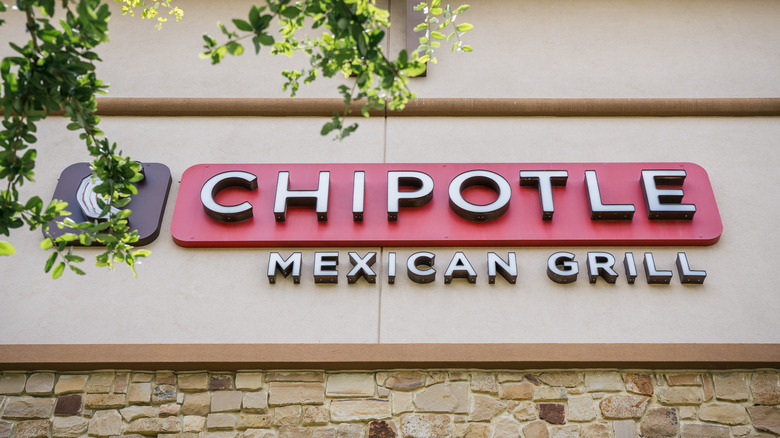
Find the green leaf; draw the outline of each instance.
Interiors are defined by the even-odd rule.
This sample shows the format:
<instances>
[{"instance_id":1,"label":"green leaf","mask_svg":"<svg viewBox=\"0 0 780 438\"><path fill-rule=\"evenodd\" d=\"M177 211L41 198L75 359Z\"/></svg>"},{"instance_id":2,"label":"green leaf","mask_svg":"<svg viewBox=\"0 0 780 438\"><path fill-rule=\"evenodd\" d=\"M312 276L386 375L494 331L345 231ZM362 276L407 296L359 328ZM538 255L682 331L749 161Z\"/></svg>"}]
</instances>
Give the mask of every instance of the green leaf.
<instances>
[{"instance_id":1,"label":"green leaf","mask_svg":"<svg viewBox=\"0 0 780 438\"><path fill-rule=\"evenodd\" d=\"M70 269L75 273L79 275L85 275L85 272L77 267L73 265L69 265Z\"/></svg>"},{"instance_id":2,"label":"green leaf","mask_svg":"<svg viewBox=\"0 0 780 438\"><path fill-rule=\"evenodd\" d=\"M253 29L252 25L246 21L238 19L233 19L232 21L236 27L240 30L245 31L252 31Z\"/></svg>"},{"instance_id":3,"label":"green leaf","mask_svg":"<svg viewBox=\"0 0 780 438\"><path fill-rule=\"evenodd\" d=\"M60 262L54 269L51 274L52 278L52 279L56 279L60 277L64 271L65 267L66 266L64 262Z\"/></svg>"},{"instance_id":4,"label":"green leaf","mask_svg":"<svg viewBox=\"0 0 780 438\"><path fill-rule=\"evenodd\" d=\"M9 243L4 241L0 241L0 256L8 256L13 254L16 252L14 247Z\"/></svg>"},{"instance_id":5,"label":"green leaf","mask_svg":"<svg viewBox=\"0 0 780 438\"><path fill-rule=\"evenodd\" d=\"M297 17L301 12L301 10L296 7L286 7L281 11L281 15L287 18L292 19Z\"/></svg>"},{"instance_id":6,"label":"green leaf","mask_svg":"<svg viewBox=\"0 0 780 438\"><path fill-rule=\"evenodd\" d=\"M460 6L456 9L455 13L458 14L462 13L469 9L470 5L466 4Z\"/></svg>"},{"instance_id":7,"label":"green leaf","mask_svg":"<svg viewBox=\"0 0 780 438\"><path fill-rule=\"evenodd\" d=\"M471 46L465 45L463 46L462 46L460 50L464 52L472 52L473 50Z\"/></svg>"},{"instance_id":8,"label":"green leaf","mask_svg":"<svg viewBox=\"0 0 780 438\"><path fill-rule=\"evenodd\" d=\"M257 36L257 39L258 37L260 43L264 45L271 46L274 44L274 37L268 34L264 33Z\"/></svg>"},{"instance_id":9,"label":"green leaf","mask_svg":"<svg viewBox=\"0 0 780 438\"><path fill-rule=\"evenodd\" d=\"M47 237L40 243L40 246L42 250L47 250L53 247L53 243L52 239Z\"/></svg>"},{"instance_id":10,"label":"green leaf","mask_svg":"<svg viewBox=\"0 0 780 438\"><path fill-rule=\"evenodd\" d=\"M48 259L45 265L45 272L48 273L51 269L53 265L56 260L58 254L57 252L53 252Z\"/></svg>"},{"instance_id":11,"label":"green leaf","mask_svg":"<svg viewBox=\"0 0 780 438\"><path fill-rule=\"evenodd\" d=\"M244 50L243 46L239 43L232 41L227 44L227 50L231 55L238 56L242 54L243 54Z\"/></svg>"},{"instance_id":12,"label":"green leaf","mask_svg":"<svg viewBox=\"0 0 780 438\"><path fill-rule=\"evenodd\" d=\"M442 33L434 31L430 33L431 37L432 37L437 40L441 40L445 39L445 37Z\"/></svg>"},{"instance_id":13,"label":"green leaf","mask_svg":"<svg viewBox=\"0 0 780 438\"><path fill-rule=\"evenodd\" d=\"M473 29L473 25L472 25L468 23L462 23L455 26L455 27L458 32L466 32L472 29Z\"/></svg>"},{"instance_id":14,"label":"green leaf","mask_svg":"<svg viewBox=\"0 0 780 438\"><path fill-rule=\"evenodd\" d=\"M422 24L418 24L413 30L414 32L418 32L424 30L428 28L428 24L426 23L420 23Z\"/></svg>"}]
</instances>

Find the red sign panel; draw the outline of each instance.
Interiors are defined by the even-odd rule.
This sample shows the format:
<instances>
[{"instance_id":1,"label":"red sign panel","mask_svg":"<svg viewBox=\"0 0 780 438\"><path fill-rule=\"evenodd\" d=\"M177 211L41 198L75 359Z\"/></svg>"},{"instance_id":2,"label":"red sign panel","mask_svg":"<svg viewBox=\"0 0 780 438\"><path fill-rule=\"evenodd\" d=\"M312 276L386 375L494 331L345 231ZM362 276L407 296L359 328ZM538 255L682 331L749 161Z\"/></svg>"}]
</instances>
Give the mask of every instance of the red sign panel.
<instances>
[{"instance_id":1,"label":"red sign panel","mask_svg":"<svg viewBox=\"0 0 780 438\"><path fill-rule=\"evenodd\" d=\"M201 164L190 167L183 173L174 212L171 232L176 243L185 247L464 246L659 245L712 245L720 238L722 225L708 175L699 165L689 163L510 163L372 164ZM205 199L218 207L251 203L251 212L223 221L205 207ZM327 196L326 214L311 199L307 201L286 197L304 190L313 193L319 188L320 198ZM217 180L226 171L256 178L256 186L246 183L241 186ZM548 176L546 194L554 203L554 213L542 204L544 175ZM389 214L388 198L402 198L396 216ZM668 205L671 209L681 206L689 213L659 214ZM362 218L352 212L357 198L363 199ZM281 197L286 212L274 214L276 196ZM484 214L484 207L490 205L502 206ZM409 176L421 174L430 178L415 179ZM635 211L632 216L624 213L632 206ZM324 193L319 184L327 184Z\"/></svg>"}]
</instances>

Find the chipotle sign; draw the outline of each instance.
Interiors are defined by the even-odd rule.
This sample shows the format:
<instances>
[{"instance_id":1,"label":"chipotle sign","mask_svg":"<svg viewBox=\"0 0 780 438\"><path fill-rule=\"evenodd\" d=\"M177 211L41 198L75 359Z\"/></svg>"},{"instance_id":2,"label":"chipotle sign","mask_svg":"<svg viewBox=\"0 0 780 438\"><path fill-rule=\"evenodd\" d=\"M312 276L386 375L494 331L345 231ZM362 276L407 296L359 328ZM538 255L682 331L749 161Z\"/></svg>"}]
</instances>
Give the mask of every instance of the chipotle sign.
<instances>
[{"instance_id":1,"label":"chipotle sign","mask_svg":"<svg viewBox=\"0 0 780 438\"><path fill-rule=\"evenodd\" d=\"M188 247L216 247L429 246L690 245L711 245L718 241L723 229L707 171L693 163L455 163L395 164L375 163L353 164L198 164L183 173L175 207L171 231L176 244Z\"/></svg>"}]
</instances>

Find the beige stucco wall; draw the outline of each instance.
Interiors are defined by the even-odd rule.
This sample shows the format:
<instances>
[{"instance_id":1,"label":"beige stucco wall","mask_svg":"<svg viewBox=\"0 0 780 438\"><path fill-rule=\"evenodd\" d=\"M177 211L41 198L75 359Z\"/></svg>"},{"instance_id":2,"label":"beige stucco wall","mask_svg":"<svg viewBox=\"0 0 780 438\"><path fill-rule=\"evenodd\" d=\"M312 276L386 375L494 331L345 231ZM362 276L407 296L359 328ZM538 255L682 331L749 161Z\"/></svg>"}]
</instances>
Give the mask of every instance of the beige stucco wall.
<instances>
[{"instance_id":1,"label":"beige stucco wall","mask_svg":"<svg viewBox=\"0 0 780 438\"><path fill-rule=\"evenodd\" d=\"M9 238L19 253L0 260L0 344L36 343L515 342L780 342L780 301L772 272L777 242L773 219L780 214L780 202L773 188L778 186L780 123L776 118L402 118L362 120L359 131L342 144L319 136L320 118L113 118L103 119L103 131L134 159L169 165L174 177L160 238L149 246L154 255L138 267L138 280L122 267L117 273L91 268L85 278L68 275L54 282L42 270L47 255L38 248L40 235L19 230ZM723 238L715 246L695 248L608 247L488 248L518 253L519 284L488 286L483 247L465 250L480 275L477 285L443 283L441 272L457 248L426 248L437 254L438 281L429 285L412 284L404 275L401 264L414 248L359 248L381 252L378 284L346 285L347 248L340 249L342 278L335 287L312 284L312 250L304 250L303 281L297 286L287 279L271 287L265 278L269 249L187 249L176 246L169 236L179 177L189 166L200 163L300 162L537 162L692 161L708 170L724 226ZM779 69L780 3L768 1L580 1L542 2L487 1L474 4L466 19L477 27L470 36L476 51L467 57L443 56L426 79L413 80L413 88L424 97L771 97L780 95ZM185 21L158 32L117 16L112 21L112 38L99 71L112 86L110 96L280 97L282 59L246 56L213 68L197 57L201 32L215 30L214 21L240 15L248 2L187 2ZM653 251L660 266L673 270L676 251L685 250L695 268L709 271L704 286L681 286L676 273L670 286L647 286L642 269L637 284L589 284L583 272L575 285L555 285L545 275L546 257L558 250L577 253L582 271L587 250L607 250L621 260L624 251ZM27 188L50 198L60 171L70 163L88 160L84 148L60 119L41 123L36 184ZM384 276L388 250L399 253L399 279L389 286ZM309 97L335 97L335 85L324 82L300 94ZM403 35L391 33L392 45L400 45ZM9 26L1 27L0 41L9 33ZM400 10L404 2L392 2L393 10ZM279 248L285 256L296 249Z\"/></svg>"}]
</instances>

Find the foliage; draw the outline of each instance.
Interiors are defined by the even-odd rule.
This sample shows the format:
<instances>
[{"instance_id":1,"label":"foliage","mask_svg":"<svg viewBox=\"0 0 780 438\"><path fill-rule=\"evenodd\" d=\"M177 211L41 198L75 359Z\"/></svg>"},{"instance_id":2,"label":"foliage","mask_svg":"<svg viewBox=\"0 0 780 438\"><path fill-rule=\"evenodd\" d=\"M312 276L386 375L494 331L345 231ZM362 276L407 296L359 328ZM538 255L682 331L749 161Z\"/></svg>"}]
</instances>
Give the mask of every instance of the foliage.
<instances>
[{"instance_id":1,"label":"foliage","mask_svg":"<svg viewBox=\"0 0 780 438\"><path fill-rule=\"evenodd\" d=\"M168 15L174 15L177 23L183 18L184 11L178 7L172 5L172 0L163 0L152 3L148 3L144 0L114 0L122 3L122 11L123 15L129 14L131 16L135 16L135 12L137 8L141 7L141 19L156 19L157 23L157 30L161 29L163 24L168 20L165 16L160 16L158 11L161 7L169 10Z\"/></svg>"},{"instance_id":2,"label":"foliage","mask_svg":"<svg viewBox=\"0 0 780 438\"><path fill-rule=\"evenodd\" d=\"M425 53L421 58L416 50L411 56L403 49L394 60L387 58L380 45L390 24L388 11L376 6L374 0L266 0L265 7L252 6L246 19L233 19L231 29L221 23L217 24L227 41L220 43L210 35L202 35L205 43L202 57L210 59L213 65L219 63L229 54L236 56L245 53L242 41L251 40L257 55L263 46L269 47L271 54L292 56L296 52L302 52L309 59L309 67L298 70L286 70L281 73L286 80L282 87L295 97L302 81L305 85L312 82L320 75L330 78L341 72L345 77L355 77L352 86L342 85L337 87L345 105L344 114L334 113L332 119L322 127L321 135L336 131L336 139L342 140L357 128L357 124L345 126L343 117L349 114L352 102L362 102L361 113L367 118L371 109L402 110L408 101L416 96L409 88L408 79L424 72L428 61L435 62L434 50L440 46L439 40L456 38L452 50L471 51L470 47L462 44L460 37L473 27L469 23L454 24L458 13L465 12L469 5L460 6L453 11L449 5L442 7L441 0L420 3L417 8L425 11L425 21L415 30L425 31L419 50ZM319 36L298 36L305 28L320 32ZM278 20L278 37L271 34L271 25ZM440 33L449 26L454 27L448 38Z\"/></svg>"},{"instance_id":3,"label":"foliage","mask_svg":"<svg viewBox=\"0 0 780 438\"><path fill-rule=\"evenodd\" d=\"M69 243L78 240L86 246L95 243L104 246L104 252L96 256L98 266L112 266L116 263L127 263L135 274L134 264L136 259L148 255L149 251L133 249L132 244L138 241L137 232L129 229L127 222L131 210L123 209L137 191L133 184L143 178L139 164L120 154L116 144L109 141L98 127L96 96L107 88L95 75L95 62L101 61L94 48L108 40L107 25L110 14L108 5L99 0L61 0L61 19L55 20L55 0L18 0L14 8L24 15L26 44L9 43L15 54L1 60L2 93L0 105L3 109L3 126L0 132L0 181L6 182L0 188L0 234L8 236L11 230L27 225L32 231L41 227L45 236L40 248L52 251L44 268L56 279L67 268L82 276L84 272L75 265L84 258L73 254ZM49 222L60 216L67 216L66 203L55 200L45 207L40 197L34 196L26 200L20 198L19 190L25 182L33 182L37 151L31 147L36 141L37 123L52 113L61 111L70 119L69 130L77 131L92 158L92 174L102 182L94 188L99 195L98 204L108 216L106 220L78 224L67 218L57 226L72 228L81 234L67 233L54 239L49 232ZM0 242L0 256L16 252L8 242ZM127 7L139 6L139 2L131 1ZM0 12L6 12L6 7L0 3ZM118 208L116 212L110 212L112 206Z\"/></svg>"}]
</instances>

